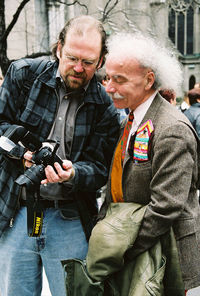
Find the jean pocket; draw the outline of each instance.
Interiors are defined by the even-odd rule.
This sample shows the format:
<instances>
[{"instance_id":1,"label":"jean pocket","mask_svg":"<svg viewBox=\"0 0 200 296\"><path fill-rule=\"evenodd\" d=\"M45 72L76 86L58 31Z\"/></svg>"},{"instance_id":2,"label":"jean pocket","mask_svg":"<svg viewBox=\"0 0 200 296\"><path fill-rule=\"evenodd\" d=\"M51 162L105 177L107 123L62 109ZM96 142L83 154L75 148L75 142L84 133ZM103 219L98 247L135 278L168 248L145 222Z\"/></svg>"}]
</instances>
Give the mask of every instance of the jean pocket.
<instances>
[{"instance_id":1,"label":"jean pocket","mask_svg":"<svg viewBox=\"0 0 200 296\"><path fill-rule=\"evenodd\" d=\"M60 209L60 214L63 219L68 220L76 220L80 219L80 217L77 209L74 209L69 208L65 209Z\"/></svg>"}]
</instances>

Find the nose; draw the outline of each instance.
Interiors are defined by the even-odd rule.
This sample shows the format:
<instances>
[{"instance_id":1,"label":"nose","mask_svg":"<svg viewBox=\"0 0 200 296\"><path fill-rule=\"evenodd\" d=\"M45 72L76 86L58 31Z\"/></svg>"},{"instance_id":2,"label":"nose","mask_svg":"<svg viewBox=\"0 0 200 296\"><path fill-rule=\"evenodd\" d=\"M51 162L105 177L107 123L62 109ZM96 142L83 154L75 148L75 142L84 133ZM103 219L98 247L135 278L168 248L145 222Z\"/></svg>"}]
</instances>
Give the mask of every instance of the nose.
<instances>
[{"instance_id":1,"label":"nose","mask_svg":"<svg viewBox=\"0 0 200 296\"><path fill-rule=\"evenodd\" d=\"M82 61L80 60L78 61L77 61L76 65L74 67L74 71L78 72L79 73L84 71L84 67L82 65Z\"/></svg>"},{"instance_id":2,"label":"nose","mask_svg":"<svg viewBox=\"0 0 200 296\"><path fill-rule=\"evenodd\" d=\"M112 79L108 80L108 81L105 88L107 93L115 93L116 91L116 90L113 86L111 80Z\"/></svg>"}]
</instances>

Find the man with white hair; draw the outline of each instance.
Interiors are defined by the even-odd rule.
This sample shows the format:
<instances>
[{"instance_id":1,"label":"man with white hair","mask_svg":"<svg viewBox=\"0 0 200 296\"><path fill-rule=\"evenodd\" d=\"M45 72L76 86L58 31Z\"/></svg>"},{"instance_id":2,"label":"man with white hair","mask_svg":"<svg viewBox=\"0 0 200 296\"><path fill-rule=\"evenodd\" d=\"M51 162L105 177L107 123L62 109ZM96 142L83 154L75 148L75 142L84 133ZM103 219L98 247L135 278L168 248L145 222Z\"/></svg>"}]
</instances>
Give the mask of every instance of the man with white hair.
<instances>
[{"instance_id":1,"label":"man with white hair","mask_svg":"<svg viewBox=\"0 0 200 296\"><path fill-rule=\"evenodd\" d=\"M106 201L103 206L100 214L104 215L104 211L110 202L132 202L147 205L141 226L136 240L132 247L126 254L128 261L155 245L158 240L169 231L172 225L175 236L185 291L200 285L200 215L197 192L198 181L197 150L197 139L190 123L184 115L165 100L158 92L159 88L172 89L178 92L182 82L182 74L181 67L171 51L164 48L154 39L140 34L121 33L111 36L108 45L108 54L106 62L106 71L109 78L106 88L107 93L111 96L116 108L129 108L130 112L128 120L122 127L120 138L114 154L107 188Z\"/></svg>"}]
</instances>

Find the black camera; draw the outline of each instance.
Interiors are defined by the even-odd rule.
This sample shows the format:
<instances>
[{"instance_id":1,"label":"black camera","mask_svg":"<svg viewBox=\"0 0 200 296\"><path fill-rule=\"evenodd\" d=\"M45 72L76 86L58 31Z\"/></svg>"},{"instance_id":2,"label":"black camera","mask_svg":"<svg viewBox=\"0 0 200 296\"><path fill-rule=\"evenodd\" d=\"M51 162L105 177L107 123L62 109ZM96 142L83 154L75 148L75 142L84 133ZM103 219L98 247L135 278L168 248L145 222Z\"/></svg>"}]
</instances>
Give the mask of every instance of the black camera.
<instances>
[{"instance_id":1,"label":"black camera","mask_svg":"<svg viewBox=\"0 0 200 296\"><path fill-rule=\"evenodd\" d=\"M48 164L54 167L54 163L57 162L62 166L62 161L58 155L55 154L60 144L57 142L54 148L49 142L41 143L34 134L30 132L22 126L17 125L13 125L8 128L4 135L0 137L0 152L5 155L8 153L12 158L16 159L16 154L19 159L22 159L24 154L28 150L34 152L32 159L33 165L24 172L25 173L21 175L14 181L19 185L26 186L27 188L32 190L35 187L39 187L41 180L45 178L45 168Z\"/></svg>"},{"instance_id":2,"label":"black camera","mask_svg":"<svg viewBox=\"0 0 200 296\"><path fill-rule=\"evenodd\" d=\"M45 168L48 164L54 167L54 163L57 162L61 165L62 165L62 161L58 155L56 155L56 152L59 146L59 142L58 144L57 142L54 148L47 144L46 143L47 146L44 146L34 153L32 157L32 160L34 164L29 168L26 170L24 174L19 176L15 181L18 185L25 186L28 188L34 187L35 186L39 186L42 179L45 179Z\"/></svg>"},{"instance_id":3,"label":"black camera","mask_svg":"<svg viewBox=\"0 0 200 296\"><path fill-rule=\"evenodd\" d=\"M62 166L62 161L58 155L55 154L59 146L58 141L53 148L49 141L45 143L41 143L36 136L30 132L22 126L16 125L11 125L6 131L0 138L0 153L6 158L10 158L14 160L20 160L24 158L24 153L28 150L33 151L32 159L33 165L29 168L25 170L24 174L21 174L15 181L16 184L26 187L26 196L27 218L27 223L28 235L32 237L39 237L41 233L42 229L43 219L43 209L40 202L40 195L39 193L41 180L45 178L45 168L48 164L54 167L54 163L57 162Z\"/></svg>"}]
</instances>

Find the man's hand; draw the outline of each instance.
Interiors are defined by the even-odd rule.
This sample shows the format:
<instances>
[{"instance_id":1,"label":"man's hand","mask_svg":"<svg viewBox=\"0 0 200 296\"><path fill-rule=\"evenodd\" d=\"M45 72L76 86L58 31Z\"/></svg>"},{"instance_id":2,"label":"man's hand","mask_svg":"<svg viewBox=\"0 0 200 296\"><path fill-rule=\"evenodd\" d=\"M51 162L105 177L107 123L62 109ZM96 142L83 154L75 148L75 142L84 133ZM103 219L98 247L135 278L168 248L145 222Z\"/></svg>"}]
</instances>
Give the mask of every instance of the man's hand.
<instances>
[{"instance_id":1,"label":"man's hand","mask_svg":"<svg viewBox=\"0 0 200 296\"><path fill-rule=\"evenodd\" d=\"M32 155L33 157L34 152L28 151L24 154L24 158L25 162L24 163L25 167L30 168L33 164L32 159Z\"/></svg>"},{"instance_id":2,"label":"man's hand","mask_svg":"<svg viewBox=\"0 0 200 296\"><path fill-rule=\"evenodd\" d=\"M45 171L46 179L42 180L40 184L55 183L59 182L61 183L65 181L69 181L70 179L74 177L75 172L71 161L67 160L63 160L63 162L62 166L57 162L54 163L54 169L52 166L48 165L45 169ZM28 169L29 168L33 165L32 158L34 152L28 151L24 154L25 165Z\"/></svg>"},{"instance_id":3,"label":"man's hand","mask_svg":"<svg viewBox=\"0 0 200 296\"><path fill-rule=\"evenodd\" d=\"M71 161L67 160L63 160L63 162L62 166L57 162L54 163L55 170L52 166L48 165L45 169L46 179L42 180L41 183L42 184L53 183L57 183L57 182L61 183L65 181L69 181L70 179L74 177L75 172Z\"/></svg>"}]
</instances>

